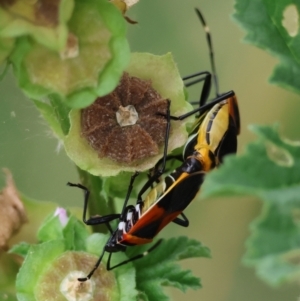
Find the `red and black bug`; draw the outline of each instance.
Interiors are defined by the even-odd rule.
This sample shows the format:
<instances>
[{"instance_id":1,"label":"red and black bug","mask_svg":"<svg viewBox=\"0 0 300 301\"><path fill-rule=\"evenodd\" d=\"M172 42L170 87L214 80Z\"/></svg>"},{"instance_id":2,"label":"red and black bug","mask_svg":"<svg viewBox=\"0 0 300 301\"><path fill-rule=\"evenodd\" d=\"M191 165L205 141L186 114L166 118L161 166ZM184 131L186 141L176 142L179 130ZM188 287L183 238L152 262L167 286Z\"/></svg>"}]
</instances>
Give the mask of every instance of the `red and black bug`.
<instances>
[{"instance_id":1,"label":"red and black bug","mask_svg":"<svg viewBox=\"0 0 300 301\"><path fill-rule=\"evenodd\" d=\"M207 34L207 39L210 51L210 57L212 69L212 73L206 71L197 73L183 78L184 82L193 79L185 84L188 86L203 81L203 86L200 97L198 108L184 115L176 117L170 115L169 107L165 116L167 120L164 156L154 170L153 174L140 191L135 206L127 204L129 199L137 173L132 176L121 214L112 214L100 217L86 218L89 190L81 184L67 184L85 190L83 221L88 225L106 224L111 234L96 264L87 277L78 280L84 281L90 278L101 262L105 252L109 253L106 269L110 270L134 260L141 258L158 246L161 240L155 244L145 253L133 257L114 266L110 264L112 253L126 250L127 246L139 245L149 243L168 223L173 222L184 227L188 226L189 222L183 212L199 192L206 173L219 165L227 154L236 153L237 143L237 136L240 130L240 120L238 107L234 92L230 91L219 95L210 33L201 12L196 8L197 14ZM182 120L198 112L200 113L190 133L189 138L184 148L182 158L174 157L181 160L182 164L162 180L160 178L165 171L167 159L174 160L172 156L167 157L167 150L170 125L170 120ZM216 96L212 101L207 102L213 77L216 89ZM112 229L110 222L117 219L119 220L117 229ZM150 188L150 192L143 199L143 194Z\"/></svg>"},{"instance_id":2,"label":"red and black bug","mask_svg":"<svg viewBox=\"0 0 300 301\"><path fill-rule=\"evenodd\" d=\"M144 240L147 239L149 243L160 230L172 221L181 226L187 227L189 222L183 211L195 197L199 191L204 179L205 173L219 165L225 156L231 153L236 153L237 147L237 136L240 131L240 119L237 101L233 91L221 94L219 92L213 53L212 42L210 33L203 16L197 8L196 12L207 34L207 39L209 47L212 73L206 71L197 73L183 78L185 81L196 78L185 85L188 86L203 81L204 82L199 102L199 107L188 113L178 117L170 116L170 119L177 120L182 120L198 112L202 112L199 118L197 118L191 131L187 142L184 147L182 158L174 157L184 162L152 189L144 200L142 196L160 177L165 172L166 158L164 157L159 168L156 168L154 174L144 186L138 196L138 203L142 209L141 212L141 218L123 235L125 239L136 237L141 241L141 236ZM214 81L216 90L216 97L212 101L207 102L211 86L212 77ZM177 218L179 214L183 218Z\"/></svg>"}]
</instances>

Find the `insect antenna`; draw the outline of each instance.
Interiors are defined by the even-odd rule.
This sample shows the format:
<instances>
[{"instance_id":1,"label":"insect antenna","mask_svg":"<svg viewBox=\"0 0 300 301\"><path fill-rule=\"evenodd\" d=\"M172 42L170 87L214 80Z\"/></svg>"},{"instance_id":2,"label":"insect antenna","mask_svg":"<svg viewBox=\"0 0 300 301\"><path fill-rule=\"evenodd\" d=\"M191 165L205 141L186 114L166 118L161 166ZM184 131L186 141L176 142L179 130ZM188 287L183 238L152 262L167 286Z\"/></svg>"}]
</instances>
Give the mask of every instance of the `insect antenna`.
<instances>
[{"instance_id":1,"label":"insect antenna","mask_svg":"<svg viewBox=\"0 0 300 301\"><path fill-rule=\"evenodd\" d=\"M212 38L209 27L208 26L201 11L197 8L195 8L195 10L197 14L206 33L206 37L209 49L209 53L211 66L212 72L212 76L215 84L216 96L219 96L219 89L218 80L217 76L215 63L214 56L213 46L212 42Z\"/></svg>"}]
</instances>

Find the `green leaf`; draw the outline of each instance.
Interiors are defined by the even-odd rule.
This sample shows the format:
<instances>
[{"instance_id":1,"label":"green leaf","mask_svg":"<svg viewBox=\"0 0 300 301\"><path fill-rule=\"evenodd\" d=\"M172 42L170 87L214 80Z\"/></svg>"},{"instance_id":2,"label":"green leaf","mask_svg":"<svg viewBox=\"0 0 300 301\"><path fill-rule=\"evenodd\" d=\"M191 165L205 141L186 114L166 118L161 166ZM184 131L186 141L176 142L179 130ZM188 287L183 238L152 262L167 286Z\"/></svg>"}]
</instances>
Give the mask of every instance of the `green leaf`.
<instances>
[{"instance_id":1,"label":"green leaf","mask_svg":"<svg viewBox=\"0 0 300 301\"><path fill-rule=\"evenodd\" d=\"M110 236L100 233L92 233L86 240L86 249L89 253L100 256L101 252L109 237Z\"/></svg>"},{"instance_id":2,"label":"green leaf","mask_svg":"<svg viewBox=\"0 0 300 301\"><path fill-rule=\"evenodd\" d=\"M20 256L25 258L28 253L29 250L31 245L30 244L25 242L22 242L18 244L13 246L14 247L10 248L9 253L16 254Z\"/></svg>"},{"instance_id":3,"label":"green leaf","mask_svg":"<svg viewBox=\"0 0 300 301\"><path fill-rule=\"evenodd\" d=\"M22 203L23 202L26 210L29 222L26 225L26 227L22 227L19 232L15 235L14 243L19 243L25 241L32 243L36 242L36 236L37 230L48 218L52 217L54 213L58 206L58 204L51 202L43 201L39 201L31 199L21 194ZM72 214L78 217L82 216L82 209L73 207L69 209L71 210Z\"/></svg>"},{"instance_id":4,"label":"green leaf","mask_svg":"<svg viewBox=\"0 0 300 301\"><path fill-rule=\"evenodd\" d=\"M85 245L85 241L89 235L89 233L86 226L75 217L74 216L70 216L70 217L67 224L66 225L63 229L63 234L65 239L66 249L69 250L80 251L84 251L86 250Z\"/></svg>"},{"instance_id":5,"label":"green leaf","mask_svg":"<svg viewBox=\"0 0 300 301\"><path fill-rule=\"evenodd\" d=\"M247 242L247 251L244 260L248 265L252 265L256 267L258 275L270 284L276 285L299 277L300 269L298 264L300 256L299 252L300 242L300 146L299 141L291 141L281 138L278 133L278 126L252 126L251 129L260 137L257 142L249 144L244 155L238 156L231 156L226 158L223 166L207 175L206 179L203 185L201 194L203 198L212 196L231 195L255 195L264 201L261 215L251 224L252 235Z\"/></svg>"},{"instance_id":6,"label":"green leaf","mask_svg":"<svg viewBox=\"0 0 300 301\"><path fill-rule=\"evenodd\" d=\"M55 213L50 214L43 223L39 229L37 235L40 242L43 242L60 239L63 239L65 243L65 249L75 251L85 251L85 241L90 234L87 227L73 215L69 216L66 215L66 211L62 208L57 208Z\"/></svg>"},{"instance_id":7,"label":"green leaf","mask_svg":"<svg viewBox=\"0 0 300 301\"><path fill-rule=\"evenodd\" d=\"M189 239L186 237L180 237L162 241L163 242L146 257L132 262L136 268L137 278L137 289L147 296L147 300L151 301L162 300L169 300L162 290L162 286L173 286L185 292L189 288L196 289L201 288L200 279L192 275L191 271L187 270L183 270L175 262L184 259L198 257L210 257L210 253L209 249L196 240ZM145 246L128 249L127 254L129 258L142 253L148 250L150 246L146 245Z\"/></svg>"},{"instance_id":8,"label":"green leaf","mask_svg":"<svg viewBox=\"0 0 300 301\"><path fill-rule=\"evenodd\" d=\"M39 229L37 235L39 241L41 242L45 242L57 239L64 239L63 232L63 226L60 221L58 216L53 215L55 214L50 214L43 223Z\"/></svg>"},{"instance_id":9,"label":"green leaf","mask_svg":"<svg viewBox=\"0 0 300 301\"><path fill-rule=\"evenodd\" d=\"M300 94L300 88L299 84L296 80L300 74L300 36L298 20L299 18L300 2L292 0L280 0L276 1L270 0L236 0L234 19L248 32L244 40L271 53L279 58L280 64L276 67L270 80L271 82Z\"/></svg>"}]
</instances>

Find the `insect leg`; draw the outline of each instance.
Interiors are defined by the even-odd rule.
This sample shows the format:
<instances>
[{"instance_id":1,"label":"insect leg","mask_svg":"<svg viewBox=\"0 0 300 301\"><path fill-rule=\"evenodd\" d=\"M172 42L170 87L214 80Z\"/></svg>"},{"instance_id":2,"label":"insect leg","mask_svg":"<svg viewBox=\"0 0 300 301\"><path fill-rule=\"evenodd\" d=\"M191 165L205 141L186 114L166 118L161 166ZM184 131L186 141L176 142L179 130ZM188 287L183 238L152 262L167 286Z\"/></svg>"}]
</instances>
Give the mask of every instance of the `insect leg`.
<instances>
[{"instance_id":1,"label":"insect leg","mask_svg":"<svg viewBox=\"0 0 300 301\"><path fill-rule=\"evenodd\" d=\"M110 232L112 233L112 229L110 225L109 224L110 221L117 219L120 217L120 214L112 214L104 216L94 216L87 219L86 214L87 214L88 202L90 194L90 192L87 187L84 186L80 184L76 184L68 182L67 185L72 187L76 187L82 189L84 192L84 199L83 218L82 217L83 221L86 225L93 225L106 224Z\"/></svg>"},{"instance_id":2,"label":"insect leg","mask_svg":"<svg viewBox=\"0 0 300 301\"><path fill-rule=\"evenodd\" d=\"M102 252L98 260L93 268L87 276L83 278L78 278L78 281L83 282L84 282L90 279L99 266L105 253L105 247L104 247Z\"/></svg>"},{"instance_id":3,"label":"insect leg","mask_svg":"<svg viewBox=\"0 0 300 301\"><path fill-rule=\"evenodd\" d=\"M180 214L182 217L182 219L178 218L178 217L173 220L172 222L173 222L180 226L184 227L188 227L189 225L189 221L188 219L183 212Z\"/></svg>"},{"instance_id":4,"label":"insect leg","mask_svg":"<svg viewBox=\"0 0 300 301\"><path fill-rule=\"evenodd\" d=\"M158 247L163 240L164 239L159 239L151 248L144 252L133 257L129 258L129 259L117 264L117 265L111 267L110 265L110 261L111 259L112 253L109 254L109 257L107 263L107 270L111 270L128 263L144 257L148 255L151 252Z\"/></svg>"},{"instance_id":5,"label":"insect leg","mask_svg":"<svg viewBox=\"0 0 300 301\"><path fill-rule=\"evenodd\" d=\"M214 58L214 52L212 42L212 38L209 27L208 26L202 14L199 9L195 8L196 13L206 33L206 36L207 42L209 49L210 60L212 72L212 76L215 84L216 94L218 97L219 95L219 88L216 69Z\"/></svg>"},{"instance_id":6,"label":"insect leg","mask_svg":"<svg viewBox=\"0 0 300 301\"><path fill-rule=\"evenodd\" d=\"M207 101L211 88L211 73L207 71L203 71L185 77L184 76L183 81L186 81L193 78L197 77L199 77L194 80L187 83L185 83L185 87L189 87L202 81L204 81L204 82L200 96L199 101L199 102L192 102L192 104L197 104L199 103L199 107L205 104Z\"/></svg>"},{"instance_id":7,"label":"insect leg","mask_svg":"<svg viewBox=\"0 0 300 301\"><path fill-rule=\"evenodd\" d=\"M232 91L229 91L217 97L211 101L202 106L191 111L187 113L180 116L170 116L170 119L173 120L182 120L198 112L205 111L209 109L215 105L216 104L222 101L234 96L236 94Z\"/></svg>"},{"instance_id":8,"label":"insect leg","mask_svg":"<svg viewBox=\"0 0 300 301\"><path fill-rule=\"evenodd\" d=\"M170 100L168 100L168 104L166 116L167 121L165 137L164 150L163 156L161 160L161 167L157 168L154 173L150 178L145 184L140 191L138 195L138 201L141 201L142 198L141 197L144 192L153 185L154 182L158 182L157 181L162 174L164 173L167 159L167 153L169 137L170 127Z\"/></svg>"},{"instance_id":9,"label":"insect leg","mask_svg":"<svg viewBox=\"0 0 300 301\"><path fill-rule=\"evenodd\" d=\"M133 184L135 179L139 174L139 172L135 172L131 177L131 178L128 188L125 200L123 205L122 212L120 216L120 220L124 220L126 219L126 215L127 211L126 210L128 201L131 194L133 188Z\"/></svg>"}]
</instances>

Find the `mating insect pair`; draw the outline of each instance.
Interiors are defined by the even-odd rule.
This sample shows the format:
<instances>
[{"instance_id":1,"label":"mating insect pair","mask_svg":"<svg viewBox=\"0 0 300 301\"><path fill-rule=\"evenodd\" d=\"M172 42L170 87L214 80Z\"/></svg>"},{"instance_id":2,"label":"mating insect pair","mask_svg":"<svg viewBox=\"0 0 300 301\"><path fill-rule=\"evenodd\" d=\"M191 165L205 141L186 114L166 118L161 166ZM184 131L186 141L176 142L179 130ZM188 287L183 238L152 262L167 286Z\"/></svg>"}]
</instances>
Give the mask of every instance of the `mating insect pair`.
<instances>
[{"instance_id":1,"label":"mating insect pair","mask_svg":"<svg viewBox=\"0 0 300 301\"><path fill-rule=\"evenodd\" d=\"M240 128L240 121L238 107L234 92L230 91L219 95L210 33L201 13L196 9L197 14L207 34L207 39L209 47L212 72L200 72L183 78L186 88L198 82L203 82L198 108L188 113L178 117L170 116L169 106L166 114L167 124L165 138L164 155L161 161L154 170L153 174L140 191L135 206L127 204L129 199L137 173L132 176L121 214L112 214L101 217L97 216L86 219L89 195L89 190L81 184L68 183L68 185L77 187L85 191L83 221L88 225L106 224L111 235L103 249L98 261L86 278L79 278L80 282L90 278L101 262L105 252L109 253L107 264L107 271L145 256L145 252L111 267L111 261L112 253L125 250L127 246L150 243L157 234L168 224L172 222L185 227L189 226L189 221L183 212L199 191L206 173L221 163L224 157L228 154L236 152L237 144L237 138ZM168 141L170 126L170 120L182 120L198 112L200 113L191 131L187 142L184 147L182 159L167 156ZM165 170L167 160L180 159L182 164L162 180L160 179ZM213 78L216 90L216 96L212 101L207 102ZM113 230L109 222L119 219L118 228ZM158 246L161 239L148 250L148 253ZM151 190L143 200L143 195L150 188Z\"/></svg>"}]
</instances>

